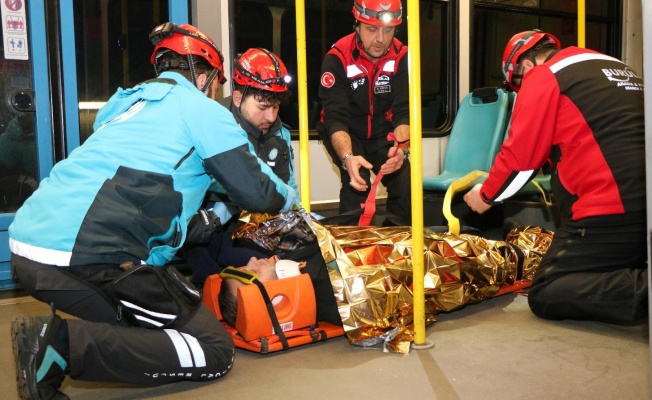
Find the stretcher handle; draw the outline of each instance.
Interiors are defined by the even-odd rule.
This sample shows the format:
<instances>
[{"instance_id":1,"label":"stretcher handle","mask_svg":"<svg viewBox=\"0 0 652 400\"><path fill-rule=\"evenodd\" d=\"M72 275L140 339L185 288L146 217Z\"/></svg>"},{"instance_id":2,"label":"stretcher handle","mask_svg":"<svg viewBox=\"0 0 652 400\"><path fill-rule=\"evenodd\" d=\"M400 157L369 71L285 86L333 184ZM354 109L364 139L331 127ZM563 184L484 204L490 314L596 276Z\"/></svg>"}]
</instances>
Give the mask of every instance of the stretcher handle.
<instances>
[{"instance_id":1,"label":"stretcher handle","mask_svg":"<svg viewBox=\"0 0 652 400\"><path fill-rule=\"evenodd\" d=\"M475 170L460 178L452 182L449 186L445 194L443 202L443 213L448 222L449 232L456 235L460 234L460 224L459 219L454 216L451 211L451 202L455 193L468 188L477 183L478 178L482 177L486 178L487 173L479 170Z\"/></svg>"}]
</instances>

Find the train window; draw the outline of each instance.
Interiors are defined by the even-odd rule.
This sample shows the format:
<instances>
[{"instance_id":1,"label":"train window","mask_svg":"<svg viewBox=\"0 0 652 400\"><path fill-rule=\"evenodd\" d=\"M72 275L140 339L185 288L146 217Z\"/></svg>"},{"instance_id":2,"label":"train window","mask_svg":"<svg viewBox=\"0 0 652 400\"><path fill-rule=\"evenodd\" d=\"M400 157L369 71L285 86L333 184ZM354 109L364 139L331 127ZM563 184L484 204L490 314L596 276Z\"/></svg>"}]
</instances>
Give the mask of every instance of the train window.
<instances>
[{"instance_id":1,"label":"train window","mask_svg":"<svg viewBox=\"0 0 652 400\"><path fill-rule=\"evenodd\" d=\"M155 25L168 20L168 1L134 0L128 1L114 0L95 2L76 0L74 4L78 89L78 96L80 104L80 138L82 143L93 132L92 128L99 106L108 99L119 87L126 88L155 76L149 60L152 49L148 36Z\"/></svg>"},{"instance_id":2,"label":"train window","mask_svg":"<svg viewBox=\"0 0 652 400\"><path fill-rule=\"evenodd\" d=\"M445 122L449 120L444 110L451 109L446 105L454 101L451 97L456 59L451 37L453 16L452 1L420 0L422 95L423 136L440 135L445 129ZM282 108L279 113L282 120L294 130L298 129L298 116L296 30L294 1L285 0L263 1L235 1L234 33L235 39L235 53L240 53L251 47L266 47L279 55L288 68L290 74L295 78L291 84L292 97L289 105ZM320 110L318 88L323 56L338 39L352 32L354 20L351 10L352 0L327 1L307 1L305 16L309 122L309 128L314 129ZM407 45L407 17L397 32L397 38ZM407 13L405 1L402 10Z\"/></svg>"},{"instance_id":3,"label":"train window","mask_svg":"<svg viewBox=\"0 0 652 400\"><path fill-rule=\"evenodd\" d=\"M19 57L26 54L22 36L18 38L14 34L21 35L26 33L26 26L22 17L7 16L5 31L0 31L0 93L3 99L0 103L0 213L15 212L38 185L37 150L35 132L34 95L32 77L32 69L30 61ZM31 47L27 49L33 51Z\"/></svg>"},{"instance_id":4,"label":"train window","mask_svg":"<svg viewBox=\"0 0 652 400\"><path fill-rule=\"evenodd\" d=\"M513 6L536 9L543 11L556 11L576 13L577 9L577 1L541 0L477 0L476 3L496 4L504 7ZM592 0L585 3L585 9L587 14L604 17L608 16L609 8L609 0Z\"/></svg>"},{"instance_id":5,"label":"train window","mask_svg":"<svg viewBox=\"0 0 652 400\"><path fill-rule=\"evenodd\" d=\"M549 32L559 38L563 47L577 44L577 1L533 0L478 0L474 2L472 51L473 57L471 75L472 88L487 86L500 86L504 78L501 71L502 55L505 45L512 35L519 32L536 28ZM621 57L621 0L594 0L586 3L585 47L619 58Z\"/></svg>"}]
</instances>

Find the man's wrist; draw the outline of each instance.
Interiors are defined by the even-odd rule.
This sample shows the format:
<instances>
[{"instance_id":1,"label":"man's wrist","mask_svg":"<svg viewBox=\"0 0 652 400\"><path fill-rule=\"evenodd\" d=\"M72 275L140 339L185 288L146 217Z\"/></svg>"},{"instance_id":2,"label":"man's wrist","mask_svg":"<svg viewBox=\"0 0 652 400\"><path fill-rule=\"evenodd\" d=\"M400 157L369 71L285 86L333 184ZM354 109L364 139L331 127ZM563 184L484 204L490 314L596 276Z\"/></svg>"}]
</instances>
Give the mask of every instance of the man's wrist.
<instances>
[{"instance_id":1,"label":"man's wrist","mask_svg":"<svg viewBox=\"0 0 652 400\"><path fill-rule=\"evenodd\" d=\"M342 168L343 170L347 170L346 165L347 160L354 155L352 153L348 153L342 158L341 162Z\"/></svg>"}]
</instances>

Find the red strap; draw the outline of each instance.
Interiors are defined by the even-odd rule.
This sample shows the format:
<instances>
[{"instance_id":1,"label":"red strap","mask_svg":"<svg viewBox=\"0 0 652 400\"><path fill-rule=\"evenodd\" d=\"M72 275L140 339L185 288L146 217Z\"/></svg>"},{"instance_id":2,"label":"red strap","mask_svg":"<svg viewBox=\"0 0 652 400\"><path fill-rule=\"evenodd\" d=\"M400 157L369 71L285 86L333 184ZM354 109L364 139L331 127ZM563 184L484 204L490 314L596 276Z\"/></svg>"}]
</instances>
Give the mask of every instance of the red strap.
<instances>
[{"instance_id":1,"label":"red strap","mask_svg":"<svg viewBox=\"0 0 652 400\"><path fill-rule=\"evenodd\" d=\"M368 196L364 204L360 205L364 210L359 220L358 226L369 226L372 219L376 211L376 197L377 187L384 175L381 171L376 176L376 177L372 185ZM387 137L388 141L397 141L394 132L390 132ZM398 148L404 147L408 147L407 141L402 143L398 143Z\"/></svg>"},{"instance_id":2,"label":"red strap","mask_svg":"<svg viewBox=\"0 0 652 400\"><path fill-rule=\"evenodd\" d=\"M382 179L383 173L379 172L374 181L371 187L370 192L364 204L361 205L364 210L361 216L359 221L358 226L369 226L372 218L376 211L376 193L378 184Z\"/></svg>"}]
</instances>

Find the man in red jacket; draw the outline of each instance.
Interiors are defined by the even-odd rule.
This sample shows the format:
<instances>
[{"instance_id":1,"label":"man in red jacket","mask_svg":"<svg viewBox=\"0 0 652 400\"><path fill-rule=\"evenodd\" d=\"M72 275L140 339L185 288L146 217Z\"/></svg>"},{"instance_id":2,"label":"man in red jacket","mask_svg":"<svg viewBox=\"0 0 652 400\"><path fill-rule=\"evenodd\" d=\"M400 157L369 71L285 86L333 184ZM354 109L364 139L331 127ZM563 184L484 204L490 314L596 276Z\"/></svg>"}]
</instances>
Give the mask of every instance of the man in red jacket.
<instances>
[{"instance_id":1,"label":"man in red jacket","mask_svg":"<svg viewBox=\"0 0 652 400\"><path fill-rule=\"evenodd\" d=\"M334 44L323 60L321 81L319 93L323 108L317 129L334 163L339 167L342 186L340 192L340 213L359 209L368 196L370 188L370 169L377 175L380 171L385 175L382 181L388 192L387 211L409 222L411 218L410 173L407 147L398 148L398 144L409 144L409 107L408 90L407 47L394 37L396 28L402 21L402 8L400 0L354 0L353 13L356 20L353 33L342 38ZM396 140L388 141L389 132L394 132Z\"/></svg>"},{"instance_id":2,"label":"man in red jacket","mask_svg":"<svg viewBox=\"0 0 652 400\"><path fill-rule=\"evenodd\" d=\"M553 168L551 186L555 200L561 211L562 225L555 233L553 240L536 273L528 296L530 308L539 317L550 319L598 320L609 322L635 321L647 315L648 305L644 131L644 103L643 80L637 73L617 59L587 49L569 47L562 50L558 39L549 33L534 30L518 33L508 42L503 57L503 69L507 82L518 94L508 136L485 182L475 187L463 197L474 212L482 213L517 192L549 159Z\"/></svg>"}]
</instances>

